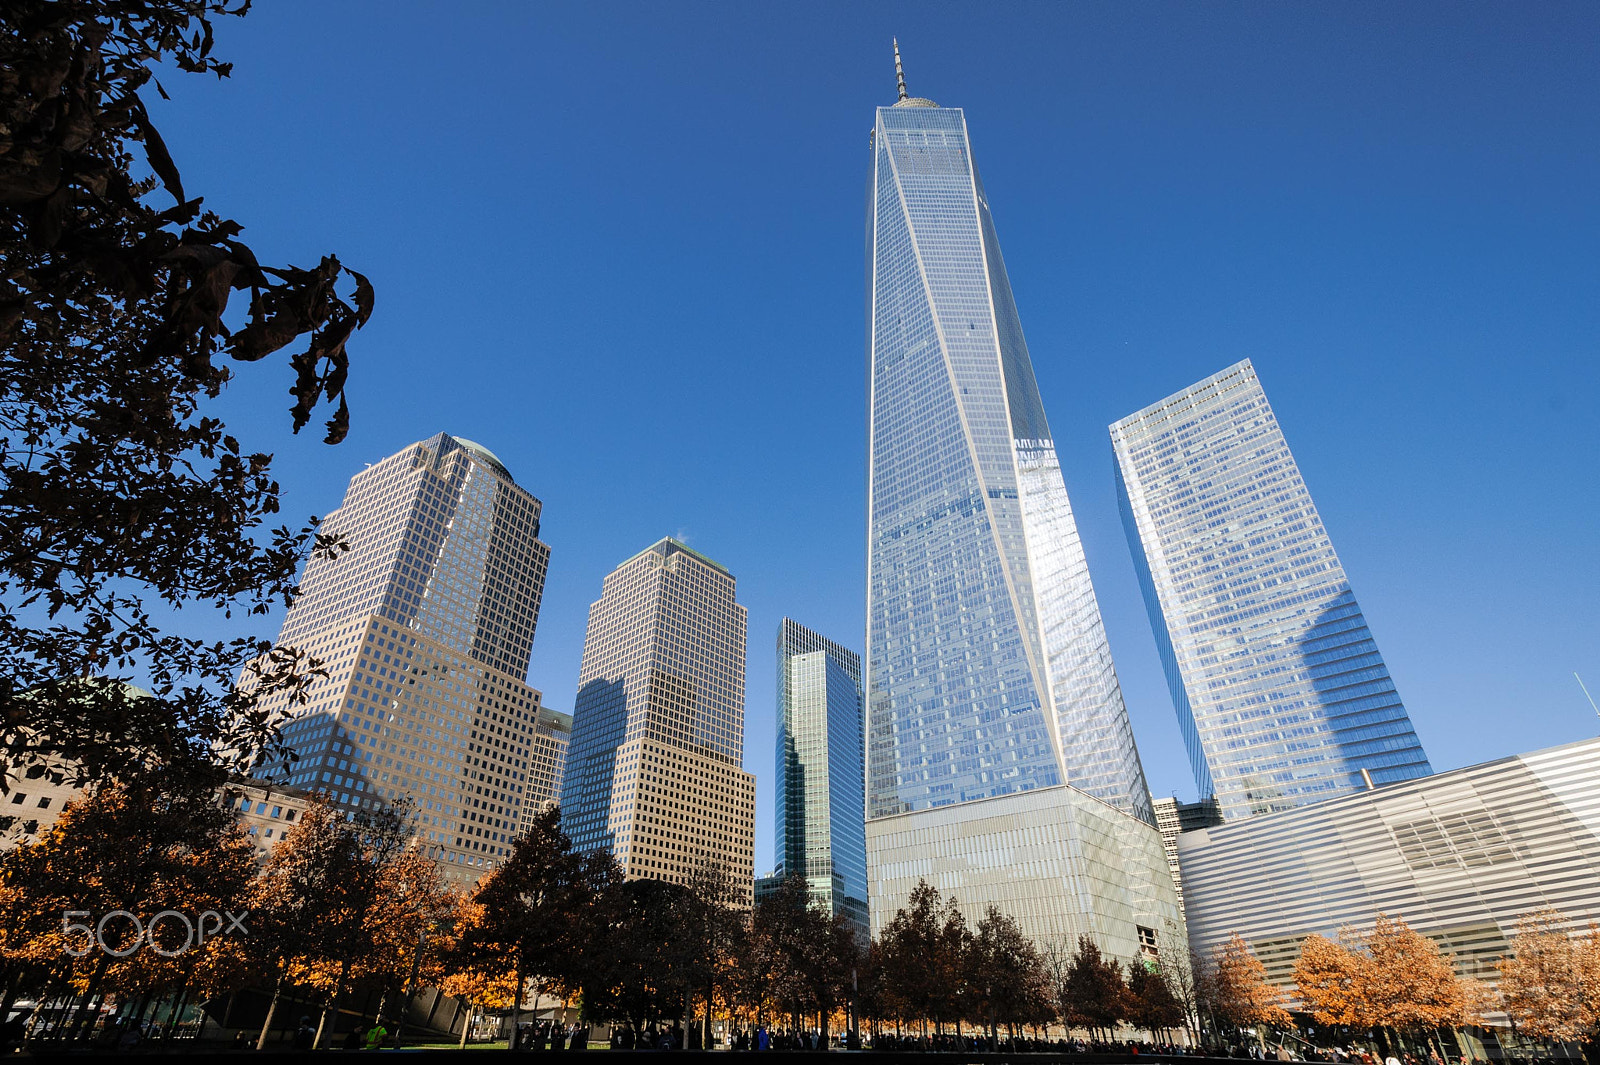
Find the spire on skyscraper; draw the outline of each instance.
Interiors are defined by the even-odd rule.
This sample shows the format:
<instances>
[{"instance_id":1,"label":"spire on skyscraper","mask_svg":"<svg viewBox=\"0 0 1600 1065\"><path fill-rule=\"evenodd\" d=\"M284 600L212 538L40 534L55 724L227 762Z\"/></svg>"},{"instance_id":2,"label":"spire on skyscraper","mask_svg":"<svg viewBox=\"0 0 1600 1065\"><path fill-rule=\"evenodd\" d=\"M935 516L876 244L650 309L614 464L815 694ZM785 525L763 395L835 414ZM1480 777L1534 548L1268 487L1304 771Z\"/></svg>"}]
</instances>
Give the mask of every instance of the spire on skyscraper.
<instances>
[{"instance_id":1,"label":"spire on skyscraper","mask_svg":"<svg viewBox=\"0 0 1600 1065\"><path fill-rule=\"evenodd\" d=\"M935 108L939 105L930 99L910 96L906 84L897 38L893 40L898 93L896 107L919 107Z\"/></svg>"}]
</instances>

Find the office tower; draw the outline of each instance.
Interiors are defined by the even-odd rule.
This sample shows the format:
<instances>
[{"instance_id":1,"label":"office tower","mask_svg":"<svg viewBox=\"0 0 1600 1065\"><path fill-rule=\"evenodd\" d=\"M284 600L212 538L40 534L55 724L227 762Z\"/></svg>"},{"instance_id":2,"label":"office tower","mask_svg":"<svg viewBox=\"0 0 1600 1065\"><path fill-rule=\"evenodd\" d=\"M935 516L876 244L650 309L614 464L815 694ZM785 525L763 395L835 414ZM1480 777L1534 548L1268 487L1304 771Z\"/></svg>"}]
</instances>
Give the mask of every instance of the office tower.
<instances>
[{"instance_id":1,"label":"office tower","mask_svg":"<svg viewBox=\"0 0 1600 1065\"><path fill-rule=\"evenodd\" d=\"M1107 951L1129 959L1138 953L1135 917L1178 921L1149 796L986 198L972 157L964 111L909 96L901 74L899 102L875 113L869 210L869 434L867 698L867 828L873 926L889 918L917 881L912 868L937 839L955 894L975 912L993 900L1041 938L1095 930ZM1039 866L1006 862L1011 841L1040 839ZM1133 899L1131 881L1162 896Z\"/></svg>"},{"instance_id":2,"label":"office tower","mask_svg":"<svg viewBox=\"0 0 1600 1065\"><path fill-rule=\"evenodd\" d=\"M529 788L522 806L522 824L525 828L536 815L559 803L572 727L572 716L541 707L531 741Z\"/></svg>"},{"instance_id":3,"label":"office tower","mask_svg":"<svg viewBox=\"0 0 1600 1065\"><path fill-rule=\"evenodd\" d=\"M1226 820L1280 810L1381 784L1427 775L1429 764L1250 361L1246 360L1111 425L1124 524L1200 795L1214 795Z\"/></svg>"},{"instance_id":4,"label":"office tower","mask_svg":"<svg viewBox=\"0 0 1600 1065\"><path fill-rule=\"evenodd\" d=\"M309 705L291 707L281 696L267 703L300 759L276 770L294 785L323 793L345 808L374 807L410 799L416 835L453 878L472 879L506 853L526 805L547 802L559 784L532 764L536 748L562 745L559 729L540 737L541 722L550 718L525 678L549 556L538 536L541 506L487 449L443 432L370 466L352 479L341 506L325 518L323 530L342 537L350 550L336 558L313 557L302 576L300 596L288 612L277 643L321 658L329 674L312 685Z\"/></svg>"},{"instance_id":5,"label":"office tower","mask_svg":"<svg viewBox=\"0 0 1600 1065\"><path fill-rule=\"evenodd\" d=\"M1157 827L1161 835L1167 863L1176 891L1180 911L1184 910L1184 897L1177 839L1181 833L1220 824L1221 818L1214 799L1206 799L1193 803L1186 803L1174 797L1154 799L1153 804Z\"/></svg>"},{"instance_id":6,"label":"office tower","mask_svg":"<svg viewBox=\"0 0 1600 1065\"><path fill-rule=\"evenodd\" d=\"M861 667L860 656L785 617L780 624L777 642L778 715L775 802L777 877L804 876L813 898L831 913L843 914L865 934L868 928L864 810Z\"/></svg>"},{"instance_id":7,"label":"office tower","mask_svg":"<svg viewBox=\"0 0 1600 1065\"><path fill-rule=\"evenodd\" d=\"M582 659L562 801L563 826L579 850L608 849L628 876L686 883L706 867L719 866L731 876L744 905L750 905L754 870L754 777L742 770L747 610L735 601L735 578L724 567L668 537L624 562L605 578L601 597L591 606Z\"/></svg>"}]
</instances>

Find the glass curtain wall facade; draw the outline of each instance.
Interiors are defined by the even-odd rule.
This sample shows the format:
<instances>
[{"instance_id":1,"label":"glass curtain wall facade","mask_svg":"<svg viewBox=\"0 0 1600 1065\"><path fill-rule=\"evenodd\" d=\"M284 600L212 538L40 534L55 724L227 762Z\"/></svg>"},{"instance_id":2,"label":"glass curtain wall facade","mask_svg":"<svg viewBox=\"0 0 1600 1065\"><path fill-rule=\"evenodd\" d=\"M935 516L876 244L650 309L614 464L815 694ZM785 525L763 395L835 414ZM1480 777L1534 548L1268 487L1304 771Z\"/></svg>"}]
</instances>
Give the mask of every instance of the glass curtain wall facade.
<instances>
[{"instance_id":1,"label":"glass curtain wall facade","mask_svg":"<svg viewBox=\"0 0 1600 1065\"><path fill-rule=\"evenodd\" d=\"M963 111L912 99L876 112L869 225L870 367L868 605L868 815L876 817L1067 783L1152 823L1149 794L981 182L973 163Z\"/></svg>"},{"instance_id":2,"label":"glass curtain wall facade","mask_svg":"<svg viewBox=\"0 0 1600 1065\"><path fill-rule=\"evenodd\" d=\"M1124 525L1200 795L1214 795L1225 820L1291 808L1365 788L1364 772L1378 785L1428 775L1430 766L1251 363L1245 360L1110 426Z\"/></svg>"},{"instance_id":3,"label":"glass curtain wall facade","mask_svg":"<svg viewBox=\"0 0 1600 1065\"><path fill-rule=\"evenodd\" d=\"M898 104L877 109L867 198L869 453L866 722L867 832L871 916L875 929L891 917L921 874L975 912L1026 897L1034 902L1016 918L1036 938L1093 930L1105 949L1130 959L1138 949L1134 913L1141 927L1181 927L1143 773L983 186L974 164L964 112L905 94ZM1024 838L1038 841L1027 862L1000 862Z\"/></svg>"},{"instance_id":4,"label":"glass curtain wall facade","mask_svg":"<svg viewBox=\"0 0 1600 1065\"><path fill-rule=\"evenodd\" d=\"M629 879L651 878L684 884L706 866L719 866L731 875L744 905L750 905L754 874L754 777L742 768L747 610L735 601L735 578L723 566L668 537L621 564L605 579L601 598L590 607L561 803L563 826L578 850L609 849Z\"/></svg>"},{"instance_id":5,"label":"glass curtain wall facade","mask_svg":"<svg viewBox=\"0 0 1600 1065\"><path fill-rule=\"evenodd\" d=\"M323 530L343 537L350 550L336 558L313 557L302 574L300 595L286 617L277 643L319 657L329 674L313 684L308 705L268 704L299 760L267 769L276 778L322 794L345 808L372 808L410 798L415 835L453 878L470 881L505 855L525 809L549 804L560 781L549 772L566 740L526 678L550 551L538 538L542 506L490 451L473 442L441 433L377 462L352 478L341 506L326 517Z\"/></svg>"},{"instance_id":6,"label":"glass curtain wall facade","mask_svg":"<svg viewBox=\"0 0 1600 1065\"><path fill-rule=\"evenodd\" d=\"M777 643L778 716L775 802L777 877L805 876L813 898L834 913L843 914L865 934L868 926L864 808L861 671L860 656L786 617L780 625Z\"/></svg>"}]
</instances>

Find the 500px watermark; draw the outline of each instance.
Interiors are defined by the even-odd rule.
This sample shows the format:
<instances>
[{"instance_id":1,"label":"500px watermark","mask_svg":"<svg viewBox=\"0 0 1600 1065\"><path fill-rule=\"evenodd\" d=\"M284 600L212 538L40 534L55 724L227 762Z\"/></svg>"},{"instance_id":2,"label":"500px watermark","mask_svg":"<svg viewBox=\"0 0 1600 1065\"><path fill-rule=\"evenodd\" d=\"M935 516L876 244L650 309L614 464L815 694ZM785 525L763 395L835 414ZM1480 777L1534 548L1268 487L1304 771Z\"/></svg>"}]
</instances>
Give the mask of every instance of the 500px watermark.
<instances>
[{"instance_id":1,"label":"500px watermark","mask_svg":"<svg viewBox=\"0 0 1600 1065\"><path fill-rule=\"evenodd\" d=\"M235 932L249 935L245 922L250 913L203 911L194 919L180 911L169 909L156 913L146 922L128 910L114 910L104 914L93 926L73 920L92 916L91 911L63 911L64 953L76 957L85 956L97 946L103 952L116 957L127 957L145 946L166 957L175 957L204 943L206 939ZM164 921L168 930L157 940L157 929ZM181 943L176 938L177 924L185 930ZM108 942L106 934L108 923L111 927L114 945ZM131 930L131 938L122 933ZM74 942L81 944L81 949L75 948Z\"/></svg>"}]
</instances>

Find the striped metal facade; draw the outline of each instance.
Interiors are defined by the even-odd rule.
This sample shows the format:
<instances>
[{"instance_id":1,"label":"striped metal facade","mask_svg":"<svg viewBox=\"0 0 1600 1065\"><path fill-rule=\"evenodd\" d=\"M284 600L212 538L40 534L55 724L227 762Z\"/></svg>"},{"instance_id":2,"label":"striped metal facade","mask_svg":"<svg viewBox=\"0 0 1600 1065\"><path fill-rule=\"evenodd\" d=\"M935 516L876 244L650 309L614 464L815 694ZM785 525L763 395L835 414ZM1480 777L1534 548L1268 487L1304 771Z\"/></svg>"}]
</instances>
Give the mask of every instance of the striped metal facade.
<instances>
[{"instance_id":1,"label":"striped metal facade","mask_svg":"<svg viewBox=\"0 0 1600 1065\"><path fill-rule=\"evenodd\" d=\"M1592 739L1435 775L1297 809L1181 834L1178 842L1188 929L1193 947L1205 957L1237 932L1266 966L1268 980L1289 988L1301 941L1313 932L1333 938L1341 926L1369 927L1377 913L1398 916L1454 955L1458 973L1496 983L1495 962L1507 953L1519 917L1549 906L1561 911L1577 931L1600 919L1600 739Z\"/></svg>"}]
</instances>

